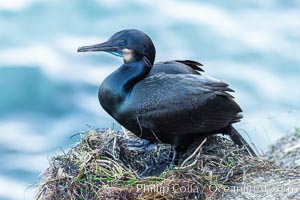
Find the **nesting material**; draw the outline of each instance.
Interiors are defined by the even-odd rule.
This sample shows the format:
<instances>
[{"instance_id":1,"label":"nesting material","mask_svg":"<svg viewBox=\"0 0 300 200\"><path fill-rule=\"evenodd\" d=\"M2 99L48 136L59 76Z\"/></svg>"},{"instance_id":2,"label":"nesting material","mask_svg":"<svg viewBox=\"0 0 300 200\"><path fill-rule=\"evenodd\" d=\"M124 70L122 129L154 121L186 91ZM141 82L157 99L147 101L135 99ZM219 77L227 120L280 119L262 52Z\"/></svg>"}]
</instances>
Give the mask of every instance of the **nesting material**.
<instances>
[{"instance_id":1,"label":"nesting material","mask_svg":"<svg viewBox=\"0 0 300 200\"><path fill-rule=\"evenodd\" d=\"M66 153L50 158L48 168L42 173L40 182L37 187L36 199L125 199L209 199L269 199L300 198L300 172L293 169L283 169L274 163L261 157L250 157L245 150L235 147L232 142L221 136L213 136L203 141L196 141L186 152L179 155L179 160L176 166L171 168L169 167L174 152L169 144L152 144L135 136L129 132L125 132L110 130L90 130L81 135L80 141ZM291 189L283 194L282 189Z\"/></svg>"}]
</instances>

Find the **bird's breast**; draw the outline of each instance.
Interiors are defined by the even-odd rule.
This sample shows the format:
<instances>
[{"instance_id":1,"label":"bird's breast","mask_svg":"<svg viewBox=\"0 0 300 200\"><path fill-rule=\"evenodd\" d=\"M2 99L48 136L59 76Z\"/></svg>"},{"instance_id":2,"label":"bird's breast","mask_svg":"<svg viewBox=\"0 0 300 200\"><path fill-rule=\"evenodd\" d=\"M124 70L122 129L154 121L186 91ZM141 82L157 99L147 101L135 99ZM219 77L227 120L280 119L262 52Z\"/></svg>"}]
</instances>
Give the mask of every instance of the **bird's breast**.
<instances>
[{"instance_id":1,"label":"bird's breast","mask_svg":"<svg viewBox=\"0 0 300 200\"><path fill-rule=\"evenodd\" d=\"M102 84L100 85L98 93L98 98L101 105L104 109L107 112L111 115L113 116L113 114L117 112L119 107L122 105L124 98L118 91L120 90L113 85L111 83L110 85L108 80L104 80Z\"/></svg>"}]
</instances>

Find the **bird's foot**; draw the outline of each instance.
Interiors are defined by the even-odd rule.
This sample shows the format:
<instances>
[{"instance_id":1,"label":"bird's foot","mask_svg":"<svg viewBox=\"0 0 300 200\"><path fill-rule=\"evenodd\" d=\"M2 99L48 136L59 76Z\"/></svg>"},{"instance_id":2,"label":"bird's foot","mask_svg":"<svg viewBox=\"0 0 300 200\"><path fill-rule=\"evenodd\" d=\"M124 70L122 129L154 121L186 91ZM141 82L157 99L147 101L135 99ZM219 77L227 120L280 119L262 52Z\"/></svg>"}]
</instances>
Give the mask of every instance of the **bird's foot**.
<instances>
[{"instance_id":1,"label":"bird's foot","mask_svg":"<svg viewBox=\"0 0 300 200\"><path fill-rule=\"evenodd\" d=\"M169 169L173 169L178 163L177 152L175 148L175 147L172 146L172 150L173 154L172 159L169 166Z\"/></svg>"}]
</instances>

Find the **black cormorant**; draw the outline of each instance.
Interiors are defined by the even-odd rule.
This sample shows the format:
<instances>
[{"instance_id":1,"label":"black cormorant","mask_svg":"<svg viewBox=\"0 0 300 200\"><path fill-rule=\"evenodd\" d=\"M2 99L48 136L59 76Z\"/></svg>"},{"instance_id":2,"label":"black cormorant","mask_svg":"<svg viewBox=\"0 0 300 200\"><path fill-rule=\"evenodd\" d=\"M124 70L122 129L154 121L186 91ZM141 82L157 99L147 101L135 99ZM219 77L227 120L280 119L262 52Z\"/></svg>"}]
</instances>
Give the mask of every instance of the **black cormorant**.
<instances>
[{"instance_id":1,"label":"black cormorant","mask_svg":"<svg viewBox=\"0 0 300 200\"><path fill-rule=\"evenodd\" d=\"M201 75L200 73L202 64L195 61L187 60L177 60L155 63L155 48L153 43L149 37L141 31L133 29L128 29L116 33L104 43L88 46L79 47L78 52L97 51L104 51L118 56L123 57L124 63L104 80L100 87L98 95L100 103L105 110L118 122L133 133L142 138L155 142L159 141L172 144L176 148L189 145L197 138L201 137L203 138L212 134L221 133L229 135L235 144L241 146L246 145L249 152L253 155L255 154L238 132L233 128L232 124L239 121L242 117L241 113L241 109L228 92L233 92L226 83L211 77Z\"/></svg>"}]
</instances>

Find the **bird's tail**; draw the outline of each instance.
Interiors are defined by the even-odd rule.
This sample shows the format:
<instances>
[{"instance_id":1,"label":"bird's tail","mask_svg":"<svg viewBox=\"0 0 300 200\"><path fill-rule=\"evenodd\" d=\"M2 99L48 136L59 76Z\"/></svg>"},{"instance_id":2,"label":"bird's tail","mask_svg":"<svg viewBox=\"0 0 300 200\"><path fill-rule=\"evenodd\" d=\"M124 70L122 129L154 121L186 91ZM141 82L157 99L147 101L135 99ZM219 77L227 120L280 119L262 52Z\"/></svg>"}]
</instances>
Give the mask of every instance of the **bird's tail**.
<instances>
[{"instance_id":1,"label":"bird's tail","mask_svg":"<svg viewBox=\"0 0 300 200\"><path fill-rule=\"evenodd\" d=\"M239 133L232 125L229 125L225 130L225 134L229 135L232 141L240 147L246 147L247 150L250 155L255 156L256 156L256 153L255 152L251 147Z\"/></svg>"}]
</instances>

